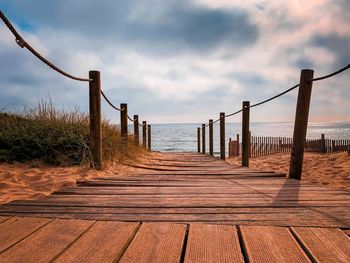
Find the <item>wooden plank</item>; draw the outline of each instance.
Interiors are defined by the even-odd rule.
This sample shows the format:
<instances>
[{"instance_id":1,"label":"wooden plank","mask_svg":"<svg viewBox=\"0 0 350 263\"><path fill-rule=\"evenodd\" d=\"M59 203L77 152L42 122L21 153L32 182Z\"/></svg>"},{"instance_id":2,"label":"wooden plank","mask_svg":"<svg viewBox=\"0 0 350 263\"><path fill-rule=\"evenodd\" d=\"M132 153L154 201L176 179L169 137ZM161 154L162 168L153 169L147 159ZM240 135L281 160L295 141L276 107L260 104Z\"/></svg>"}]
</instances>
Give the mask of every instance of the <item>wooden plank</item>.
<instances>
[{"instance_id":1,"label":"wooden plank","mask_svg":"<svg viewBox=\"0 0 350 263\"><path fill-rule=\"evenodd\" d=\"M52 219L42 218L29 218L31 217L23 218L17 217L13 217L1 224L0 231L0 253L28 236L43 226L52 221Z\"/></svg>"},{"instance_id":2,"label":"wooden plank","mask_svg":"<svg viewBox=\"0 0 350 263\"><path fill-rule=\"evenodd\" d=\"M12 217L4 216L0 216L0 225L3 221L4 222Z\"/></svg>"},{"instance_id":3,"label":"wooden plank","mask_svg":"<svg viewBox=\"0 0 350 263\"><path fill-rule=\"evenodd\" d=\"M292 235L288 228L267 226L240 226L242 236L246 253L250 263L259 262L274 262L278 263L287 262L285 263L294 262L311 262L307 256Z\"/></svg>"},{"instance_id":4,"label":"wooden plank","mask_svg":"<svg viewBox=\"0 0 350 263\"><path fill-rule=\"evenodd\" d=\"M244 262L244 260L240 247L237 231L235 226L213 225L191 224L190 226L188 240L186 249L185 260L186 263L192 263L197 262L206 263L217 262L215 263L232 262Z\"/></svg>"},{"instance_id":5,"label":"wooden plank","mask_svg":"<svg viewBox=\"0 0 350 263\"><path fill-rule=\"evenodd\" d=\"M134 239L131 243L119 262L124 263L128 262L132 263L136 262L141 263L155 263L159 262L161 263L165 262L169 263L173 262L180 263L181 254L183 247L186 229L186 225L161 223L143 223L140 228Z\"/></svg>"},{"instance_id":6,"label":"wooden plank","mask_svg":"<svg viewBox=\"0 0 350 263\"><path fill-rule=\"evenodd\" d=\"M0 254L0 262L22 262L31 263L50 262L71 244L92 225L96 221L58 219L55 219L41 229Z\"/></svg>"},{"instance_id":7,"label":"wooden plank","mask_svg":"<svg viewBox=\"0 0 350 263\"><path fill-rule=\"evenodd\" d=\"M304 228L298 227L292 227L292 230L300 241L304 247L309 252L313 259L319 262L350 262L350 238L344 233L340 229L320 228L312 228L308 227Z\"/></svg>"},{"instance_id":8,"label":"wooden plank","mask_svg":"<svg viewBox=\"0 0 350 263\"><path fill-rule=\"evenodd\" d=\"M56 260L55 263L86 262L84 263L92 262L90 263L101 262L117 262L123 254L139 227L140 223L128 223L118 222L98 221L85 233Z\"/></svg>"}]
</instances>

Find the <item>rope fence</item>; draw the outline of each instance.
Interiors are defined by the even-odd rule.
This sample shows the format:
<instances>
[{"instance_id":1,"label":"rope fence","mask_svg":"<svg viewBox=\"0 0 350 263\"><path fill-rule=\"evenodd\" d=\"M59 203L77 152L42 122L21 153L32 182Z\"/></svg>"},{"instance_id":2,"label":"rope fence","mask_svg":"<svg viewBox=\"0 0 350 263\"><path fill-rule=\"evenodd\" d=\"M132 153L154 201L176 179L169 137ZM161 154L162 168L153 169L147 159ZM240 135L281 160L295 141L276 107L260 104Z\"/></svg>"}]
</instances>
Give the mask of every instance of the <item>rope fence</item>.
<instances>
[{"instance_id":1,"label":"rope fence","mask_svg":"<svg viewBox=\"0 0 350 263\"><path fill-rule=\"evenodd\" d=\"M350 69L350 64L349 64L329 74L315 78L313 76L313 70L306 69L301 71L300 82L288 89L274 96L251 105L249 101L244 101L241 109L229 114L220 113L220 118L214 121L210 120L208 124L202 124L202 128L198 127L197 136L197 140L198 152L206 153L205 144L203 141L205 140L205 128L209 126L209 154L213 156L213 130L212 125L216 123L220 122L220 158L225 160L225 144L221 142L225 141L225 118L227 118L242 113L242 147L241 151L242 157L242 166L246 166L249 167L249 160L251 148L250 142L252 139L249 128L249 114L250 109L263 105L284 95L299 87L294 127L294 132L292 140L291 153L291 167L289 177L300 180L301 176L304 148L306 141L306 133L311 95L312 84L317 81L324 80L337 75L349 69ZM229 153L233 151L229 146ZM240 142L235 142L237 146ZM239 152L239 150L233 150L235 152ZM200 145L202 145L202 149L200 149ZM310 143L308 141L307 147Z\"/></svg>"},{"instance_id":2,"label":"rope fence","mask_svg":"<svg viewBox=\"0 0 350 263\"><path fill-rule=\"evenodd\" d=\"M111 101L101 89L100 72L98 71L89 71L89 78L83 78L72 75L61 69L44 57L29 44L25 40L17 31L9 20L0 9L0 18L13 35L17 44L22 48L26 48L31 53L49 67L64 76L71 79L84 82L89 82L89 102L90 114L89 112L90 120L90 146L93 159L92 162L92 166L98 169L102 169L103 165L102 158L102 135L101 118L102 120L101 111L101 95L110 107L121 113L120 125L121 133L121 141L123 146L127 148L128 126L127 119L134 123L134 140L136 145L139 146L139 135L138 128L143 127L143 147L146 148L151 149L151 125L147 125L145 121L143 121L143 125L139 124L139 119L137 114L132 119L127 113L127 104L121 104L120 108L114 105ZM146 143L146 138L148 139Z\"/></svg>"}]
</instances>

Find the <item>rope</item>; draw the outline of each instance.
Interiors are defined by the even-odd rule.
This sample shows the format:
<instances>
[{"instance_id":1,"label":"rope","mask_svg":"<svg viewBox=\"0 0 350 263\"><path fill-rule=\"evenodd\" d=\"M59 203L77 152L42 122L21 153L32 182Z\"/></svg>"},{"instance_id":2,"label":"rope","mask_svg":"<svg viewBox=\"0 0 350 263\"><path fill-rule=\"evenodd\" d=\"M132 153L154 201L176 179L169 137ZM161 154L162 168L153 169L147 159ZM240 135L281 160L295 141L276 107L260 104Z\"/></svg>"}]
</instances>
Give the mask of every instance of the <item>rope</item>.
<instances>
[{"instance_id":1,"label":"rope","mask_svg":"<svg viewBox=\"0 0 350 263\"><path fill-rule=\"evenodd\" d=\"M225 118L228 117L238 114L239 113L243 111L241 110L243 109L239 110L233 113L226 115L225 114Z\"/></svg>"},{"instance_id":2,"label":"rope","mask_svg":"<svg viewBox=\"0 0 350 263\"><path fill-rule=\"evenodd\" d=\"M327 75L321 77L315 78L309 80L310 82L313 81L313 82L329 78L338 74L350 68L350 64L348 64L348 65L334 72Z\"/></svg>"},{"instance_id":3,"label":"rope","mask_svg":"<svg viewBox=\"0 0 350 263\"><path fill-rule=\"evenodd\" d=\"M11 32L14 35L16 43L22 48L27 48L31 53L48 66L59 73L69 78L80 81L85 81L89 82L94 80L93 79L76 77L62 70L56 66L46 59L32 47L28 44L16 30L11 23L7 18L1 10L0 12L0 17Z\"/></svg>"},{"instance_id":4,"label":"rope","mask_svg":"<svg viewBox=\"0 0 350 263\"><path fill-rule=\"evenodd\" d=\"M118 111L123 111L124 109L117 108L107 97L101 89L101 94L108 104L113 108Z\"/></svg>"},{"instance_id":5,"label":"rope","mask_svg":"<svg viewBox=\"0 0 350 263\"><path fill-rule=\"evenodd\" d=\"M130 121L134 122L136 120L132 119L128 114L127 117Z\"/></svg>"}]
</instances>

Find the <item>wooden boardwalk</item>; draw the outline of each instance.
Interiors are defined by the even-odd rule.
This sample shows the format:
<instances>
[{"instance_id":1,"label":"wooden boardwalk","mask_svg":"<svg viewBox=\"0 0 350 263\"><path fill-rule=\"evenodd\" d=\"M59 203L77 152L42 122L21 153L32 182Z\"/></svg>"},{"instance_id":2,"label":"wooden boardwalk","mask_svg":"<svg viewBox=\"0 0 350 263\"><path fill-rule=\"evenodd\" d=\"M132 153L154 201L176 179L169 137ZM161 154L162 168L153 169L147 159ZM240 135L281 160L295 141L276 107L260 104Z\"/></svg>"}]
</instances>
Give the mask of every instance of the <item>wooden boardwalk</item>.
<instances>
[{"instance_id":1,"label":"wooden boardwalk","mask_svg":"<svg viewBox=\"0 0 350 263\"><path fill-rule=\"evenodd\" d=\"M65 188L48 197L30 201L15 201L0 207L0 262L183 262L350 262L350 240L348 236L350 225L350 192L324 187L301 181L286 179L285 175L267 171L260 171L227 164L221 160L203 155L181 153L157 157L150 162L137 165L144 168L143 172L127 176L103 177L88 181L79 181L76 187Z\"/></svg>"}]
</instances>

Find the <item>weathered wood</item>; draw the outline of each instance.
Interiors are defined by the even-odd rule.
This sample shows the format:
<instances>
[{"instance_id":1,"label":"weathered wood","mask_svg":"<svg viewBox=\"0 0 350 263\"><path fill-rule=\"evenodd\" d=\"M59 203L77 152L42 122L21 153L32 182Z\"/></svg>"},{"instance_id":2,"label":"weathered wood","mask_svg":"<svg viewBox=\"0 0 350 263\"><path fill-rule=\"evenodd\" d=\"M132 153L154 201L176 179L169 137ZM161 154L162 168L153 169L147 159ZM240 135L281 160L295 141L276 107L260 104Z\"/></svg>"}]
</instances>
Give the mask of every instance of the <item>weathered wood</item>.
<instances>
[{"instance_id":1,"label":"weathered wood","mask_svg":"<svg viewBox=\"0 0 350 263\"><path fill-rule=\"evenodd\" d=\"M147 146L147 123L148 122L144 121L142 123L142 142L143 148L146 148Z\"/></svg>"},{"instance_id":2,"label":"weathered wood","mask_svg":"<svg viewBox=\"0 0 350 263\"><path fill-rule=\"evenodd\" d=\"M243 256L240 247L237 231L235 226L212 225L192 224L190 226L184 263L191 263L197 262L206 263L210 263L214 262L218 263L227 262L244 262Z\"/></svg>"},{"instance_id":3,"label":"weathered wood","mask_svg":"<svg viewBox=\"0 0 350 263\"><path fill-rule=\"evenodd\" d=\"M200 136L201 136L200 133L200 127L198 127L197 130L197 152L200 153L200 143L201 145Z\"/></svg>"},{"instance_id":4,"label":"weathered wood","mask_svg":"<svg viewBox=\"0 0 350 263\"><path fill-rule=\"evenodd\" d=\"M225 160L226 153L225 152L225 114L226 113L222 112L220 114L220 159Z\"/></svg>"},{"instance_id":5,"label":"weathered wood","mask_svg":"<svg viewBox=\"0 0 350 263\"><path fill-rule=\"evenodd\" d=\"M206 133L205 124L202 124L202 153L205 154L206 152L206 140L205 136L206 138Z\"/></svg>"},{"instance_id":6,"label":"weathered wood","mask_svg":"<svg viewBox=\"0 0 350 263\"><path fill-rule=\"evenodd\" d=\"M130 262L147 263L180 262L186 229L186 225L157 223L143 223L135 237L124 254L119 262L124 263Z\"/></svg>"},{"instance_id":7,"label":"weathered wood","mask_svg":"<svg viewBox=\"0 0 350 263\"><path fill-rule=\"evenodd\" d=\"M11 217L4 216L0 216L0 224L10 219Z\"/></svg>"},{"instance_id":8,"label":"weathered wood","mask_svg":"<svg viewBox=\"0 0 350 263\"><path fill-rule=\"evenodd\" d=\"M242 108L242 166L247 167L249 167L249 151L250 153L249 147L250 143L249 128L249 118L250 106L250 102L248 101L243 101Z\"/></svg>"},{"instance_id":9,"label":"weathered wood","mask_svg":"<svg viewBox=\"0 0 350 263\"><path fill-rule=\"evenodd\" d=\"M1 253L8 248L19 242L31 234L38 229L50 222L53 219L39 218L26 218L14 217L1 224L0 230L0 253Z\"/></svg>"},{"instance_id":10,"label":"weathered wood","mask_svg":"<svg viewBox=\"0 0 350 263\"><path fill-rule=\"evenodd\" d=\"M136 146L139 146L139 119L138 115L134 115L133 117L134 121L134 141Z\"/></svg>"},{"instance_id":11,"label":"weathered wood","mask_svg":"<svg viewBox=\"0 0 350 263\"><path fill-rule=\"evenodd\" d=\"M295 119L293 137L293 144L291 152L291 157L290 166L289 177L300 180L302 175L302 170L304 151L304 144L305 146L307 128L309 111L311 95L312 86L313 82L308 80L313 79L313 70L305 69L301 71L301 72L297 103Z\"/></svg>"},{"instance_id":12,"label":"weathered wood","mask_svg":"<svg viewBox=\"0 0 350 263\"><path fill-rule=\"evenodd\" d=\"M213 139L214 135L213 137L213 121L211 118L209 121L209 155L213 156L214 155L213 152L213 143L214 145Z\"/></svg>"},{"instance_id":13,"label":"weathered wood","mask_svg":"<svg viewBox=\"0 0 350 263\"><path fill-rule=\"evenodd\" d=\"M265 262L274 262L278 263L287 262L285 263L294 262L311 262L305 253L294 238L288 229L283 227L257 226L240 226L245 250L250 263L258 262L256 263Z\"/></svg>"},{"instance_id":14,"label":"weathered wood","mask_svg":"<svg viewBox=\"0 0 350 263\"><path fill-rule=\"evenodd\" d=\"M100 71L89 71L89 78L94 80L89 82L89 105L90 127L90 132L89 136L90 146L90 151L93 159L91 165L97 169L101 170L103 168L102 159L102 141L101 110L101 88Z\"/></svg>"},{"instance_id":15,"label":"weathered wood","mask_svg":"<svg viewBox=\"0 0 350 263\"><path fill-rule=\"evenodd\" d=\"M52 261L56 257L71 244L92 225L95 221L77 220L55 219L55 220L46 225L20 242L0 254L0 262L23 262L44 263Z\"/></svg>"},{"instance_id":16,"label":"weathered wood","mask_svg":"<svg viewBox=\"0 0 350 263\"><path fill-rule=\"evenodd\" d=\"M152 148L151 139L152 135L151 137L151 125L148 125L148 130L147 128L148 132L148 139L147 137L148 141L148 149L150 152Z\"/></svg>"},{"instance_id":17,"label":"weathered wood","mask_svg":"<svg viewBox=\"0 0 350 263\"><path fill-rule=\"evenodd\" d=\"M350 262L350 238L344 233L339 229L322 228L296 227L292 227L292 230L300 241L302 245L308 252L311 257L317 262Z\"/></svg>"},{"instance_id":18,"label":"weathered wood","mask_svg":"<svg viewBox=\"0 0 350 263\"><path fill-rule=\"evenodd\" d=\"M60 256L59 256L55 263L92 262L90 263L101 262L118 262L124 252L127 248L132 239L136 233L140 224L138 223L110 222L104 221L97 222Z\"/></svg>"},{"instance_id":19,"label":"weathered wood","mask_svg":"<svg viewBox=\"0 0 350 263\"><path fill-rule=\"evenodd\" d=\"M127 147L128 141L128 108L126 103L121 103L120 106L120 121L121 143L122 147Z\"/></svg>"}]
</instances>

